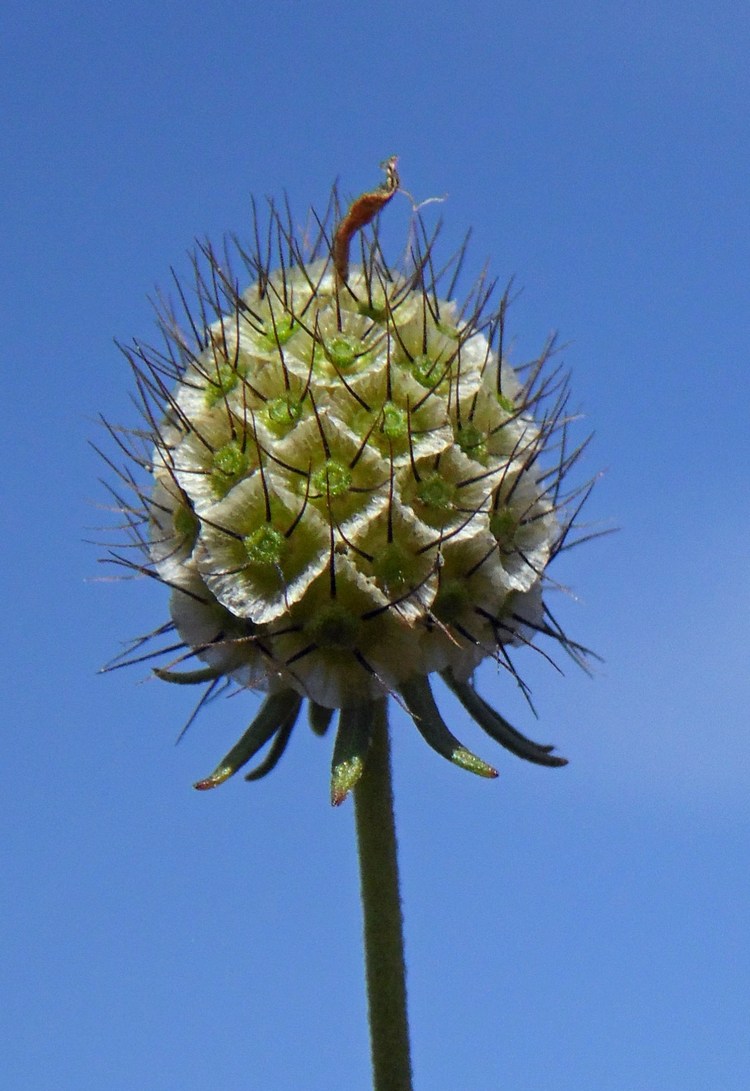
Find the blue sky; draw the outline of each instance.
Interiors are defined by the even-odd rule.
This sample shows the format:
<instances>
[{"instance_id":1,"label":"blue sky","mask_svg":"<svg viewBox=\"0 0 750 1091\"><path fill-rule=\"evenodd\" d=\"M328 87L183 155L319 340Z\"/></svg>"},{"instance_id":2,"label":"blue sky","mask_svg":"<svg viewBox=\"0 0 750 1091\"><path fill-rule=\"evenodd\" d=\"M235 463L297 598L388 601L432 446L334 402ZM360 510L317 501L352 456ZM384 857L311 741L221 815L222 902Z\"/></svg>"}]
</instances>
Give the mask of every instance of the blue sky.
<instances>
[{"instance_id":1,"label":"blue sky","mask_svg":"<svg viewBox=\"0 0 750 1091\"><path fill-rule=\"evenodd\" d=\"M380 159L398 152L403 182L419 199L444 194L445 252L473 225L472 262L524 288L508 319L515 359L525 359L557 328L574 375L574 400L597 435L582 473L605 469L588 516L621 531L561 560L556 575L577 592L558 604L567 628L606 659L593 681L571 671L562 679L531 654L520 662L541 714L537 725L507 678L486 667L480 687L509 718L570 757L566 770L535 769L500 753L500 780L484 783L437 759L399 713L393 723L416 1091L745 1090L750 1063L746 1023L749 973L747 639L750 172L748 129L750 17L740 4L678 3L301 3L10 3L0 17L3 244L3 432L6 651L3 660L5 1040L0 1056L3 1085L24 1091L46 1089L367 1088L369 1079L352 809L328 806L329 743L298 729L283 763L267 781L195 794L190 783L208 772L252 715L258 699L247 693L216 703L174 748L193 698L134 672L96 676L123 640L163 620L166 598L155 585L94 582L104 491L95 480L104 470L86 442L101 439L95 416L133 423L128 372L112 341L152 335L149 293L168 284L170 264L186 275L193 238L249 230L249 196L287 192L301 220L337 177L350 195L377 183ZM486 744L448 703L458 733L492 760Z\"/></svg>"}]
</instances>

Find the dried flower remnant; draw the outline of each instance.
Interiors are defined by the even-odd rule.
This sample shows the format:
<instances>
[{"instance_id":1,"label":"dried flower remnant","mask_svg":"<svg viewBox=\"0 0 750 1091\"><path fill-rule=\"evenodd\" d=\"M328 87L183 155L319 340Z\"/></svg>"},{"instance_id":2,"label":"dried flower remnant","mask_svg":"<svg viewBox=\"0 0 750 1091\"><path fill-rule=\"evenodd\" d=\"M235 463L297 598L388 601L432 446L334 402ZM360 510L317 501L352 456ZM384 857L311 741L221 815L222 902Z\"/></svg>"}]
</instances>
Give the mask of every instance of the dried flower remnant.
<instances>
[{"instance_id":1,"label":"dried flower remnant","mask_svg":"<svg viewBox=\"0 0 750 1091\"><path fill-rule=\"evenodd\" d=\"M198 789L216 787L269 745L267 755L246 779L262 776L277 764L306 699L312 728L321 735L339 710L332 771L331 800L339 804L356 784L366 762L374 715L389 695L407 709L429 746L458 765L483 777L496 777L496 769L466 749L446 726L432 694L430 675L438 672L473 719L501 746L537 765L561 766L566 760L523 736L485 702L471 683L477 665L490 656L517 678L510 650L548 637L584 667L588 651L566 637L543 600L549 565L567 547L592 483L568 490L565 479L586 445L568 446L567 378L549 364L551 343L534 362L515 372L502 355L508 291L494 312L486 310L496 287L481 279L461 307L451 299L465 250L436 272L435 239L417 216L407 257L389 266L370 224L399 189L394 157L382 187L357 199L341 217L336 190L311 242L297 236L289 213L271 203L265 229L256 210L253 248L236 242L220 256L206 244L194 259L194 304L178 283L182 320L167 306L160 316L163 349L137 344L124 350L133 370L145 427L129 434L110 429L130 460L115 491L138 558L113 551L112 560L171 588L170 622L137 644L114 665L162 656L157 677L176 684L208 684L201 704L228 685L264 690L267 695L249 729ZM232 264L239 259L252 286L241 291ZM168 646L151 651L148 640L165 638ZM349 261L355 236L362 260Z\"/></svg>"},{"instance_id":2,"label":"dried flower remnant","mask_svg":"<svg viewBox=\"0 0 750 1091\"><path fill-rule=\"evenodd\" d=\"M381 164L386 174L385 181L377 190L360 195L352 204L346 214L337 227L333 239L332 255L335 272L342 285L348 281L350 247L353 236L372 221L392 198L399 188L399 177L397 171L397 157L393 156Z\"/></svg>"}]
</instances>

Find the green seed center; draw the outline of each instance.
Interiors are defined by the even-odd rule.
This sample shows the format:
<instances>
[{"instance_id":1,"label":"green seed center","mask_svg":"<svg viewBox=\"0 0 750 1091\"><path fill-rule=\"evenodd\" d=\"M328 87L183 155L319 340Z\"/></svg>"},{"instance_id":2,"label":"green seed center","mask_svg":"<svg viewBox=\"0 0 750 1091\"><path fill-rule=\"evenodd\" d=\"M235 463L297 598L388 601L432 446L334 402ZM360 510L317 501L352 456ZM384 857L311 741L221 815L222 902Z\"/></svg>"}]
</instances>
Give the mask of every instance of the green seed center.
<instances>
[{"instance_id":1,"label":"green seed center","mask_svg":"<svg viewBox=\"0 0 750 1091\"><path fill-rule=\"evenodd\" d=\"M506 505L496 510L491 516L489 522L490 530L501 546L512 547L518 527L518 522L511 508Z\"/></svg>"},{"instance_id":2,"label":"green seed center","mask_svg":"<svg viewBox=\"0 0 750 1091\"><path fill-rule=\"evenodd\" d=\"M446 511L452 508L455 496L456 489L455 485L447 481L437 472L433 472L422 478L417 489L417 495L420 501L430 509Z\"/></svg>"},{"instance_id":3,"label":"green seed center","mask_svg":"<svg viewBox=\"0 0 750 1091\"><path fill-rule=\"evenodd\" d=\"M302 404L287 395L272 400L268 404L266 410L269 423L275 433L281 434L291 429L298 422L302 415Z\"/></svg>"},{"instance_id":4,"label":"green seed center","mask_svg":"<svg viewBox=\"0 0 750 1091\"><path fill-rule=\"evenodd\" d=\"M227 362L222 362L207 377L208 381L205 392L205 404L210 408L220 401L236 386L239 377L237 369Z\"/></svg>"},{"instance_id":5,"label":"green seed center","mask_svg":"<svg viewBox=\"0 0 750 1091\"><path fill-rule=\"evenodd\" d=\"M387 588L398 592L405 586L410 585L416 582L416 566L414 556L392 541L377 556L373 563L373 571L378 581Z\"/></svg>"},{"instance_id":6,"label":"green seed center","mask_svg":"<svg viewBox=\"0 0 750 1091\"><path fill-rule=\"evenodd\" d=\"M236 441L232 441L220 448L214 453L213 462L213 468L215 472L227 478L234 478L240 475L247 469L248 463L247 455Z\"/></svg>"},{"instance_id":7,"label":"green seed center","mask_svg":"<svg viewBox=\"0 0 750 1091\"><path fill-rule=\"evenodd\" d=\"M322 467L312 475L312 485L317 492L329 495L333 497L339 496L347 492L351 485L352 479L352 474L348 467L333 459L328 459Z\"/></svg>"},{"instance_id":8,"label":"green seed center","mask_svg":"<svg viewBox=\"0 0 750 1091\"><path fill-rule=\"evenodd\" d=\"M456 435L457 443L464 453L476 459L480 460L486 456L485 436L473 423L467 423L458 428Z\"/></svg>"},{"instance_id":9,"label":"green seed center","mask_svg":"<svg viewBox=\"0 0 750 1091\"><path fill-rule=\"evenodd\" d=\"M336 602L332 602L320 610L308 630L310 636L319 648L331 650L351 650L355 644L358 636L361 624L360 619L351 613L348 609Z\"/></svg>"},{"instance_id":10,"label":"green seed center","mask_svg":"<svg viewBox=\"0 0 750 1091\"><path fill-rule=\"evenodd\" d=\"M299 327L290 315L286 314L275 320L275 325L269 321L267 324L269 328L262 336L262 343L269 349L273 349L286 343L297 331Z\"/></svg>"},{"instance_id":11,"label":"green seed center","mask_svg":"<svg viewBox=\"0 0 750 1091\"><path fill-rule=\"evenodd\" d=\"M253 564L263 567L275 566L279 564L285 551L287 542L283 534L266 524L244 538L243 542L248 560Z\"/></svg>"},{"instance_id":12,"label":"green seed center","mask_svg":"<svg viewBox=\"0 0 750 1091\"><path fill-rule=\"evenodd\" d=\"M331 363L339 370L349 370L363 352L362 342L356 338L341 334L327 343L325 347L326 354Z\"/></svg>"},{"instance_id":13,"label":"green seed center","mask_svg":"<svg viewBox=\"0 0 750 1091\"><path fill-rule=\"evenodd\" d=\"M446 623L454 622L471 604L471 597L464 581L455 579L446 581L441 585L432 607L433 614L440 620Z\"/></svg>"},{"instance_id":14,"label":"green seed center","mask_svg":"<svg viewBox=\"0 0 750 1091\"><path fill-rule=\"evenodd\" d=\"M198 521L192 510L188 506L180 503L174 510L172 517L173 526L175 534L180 538L186 540L194 540L198 529Z\"/></svg>"},{"instance_id":15,"label":"green seed center","mask_svg":"<svg viewBox=\"0 0 750 1091\"><path fill-rule=\"evenodd\" d=\"M406 412L402 409L392 402L386 402L383 408L383 422L382 429L384 434L391 440L396 440L405 436L408 431L408 421Z\"/></svg>"},{"instance_id":16,"label":"green seed center","mask_svg":"<svg viewBox=\"0 0 750 1091\"><path fill-rule=\"evenodd\" d=\"M411 364L411 373L413 377L419 384L428 389L434 388L443 376L445 365L439 363L426 355L418 355L413 360Z\"/></svg>"}]
</instances>

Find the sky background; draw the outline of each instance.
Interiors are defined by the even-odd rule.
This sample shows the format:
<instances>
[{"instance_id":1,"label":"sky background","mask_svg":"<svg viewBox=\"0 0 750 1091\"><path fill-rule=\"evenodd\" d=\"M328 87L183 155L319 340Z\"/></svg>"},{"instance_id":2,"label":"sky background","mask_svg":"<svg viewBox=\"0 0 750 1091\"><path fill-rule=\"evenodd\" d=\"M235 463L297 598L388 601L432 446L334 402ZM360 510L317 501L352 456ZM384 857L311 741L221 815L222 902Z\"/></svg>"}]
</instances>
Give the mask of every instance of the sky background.
<instances>
[{"instance_id":1,"label":"sky background","mask_svg":"<svg viewBox=\"0 0 750 1091\"><path fill-rule=\"evenodd\" d=\"M748 378L750 251L750 14L738 3L342 3L11 2L0 17L2 172L3 579L3 993L0 1083L14 1091L368 1088L369 1071L352 807L328 805L330 747L300 725L280 766L266 781L196 794L190 783L209 772L252 717L258 698L246 693L215 703L174 748L195 695L145 679L145 670L96 675L126 639L163 621L167 595L156 584L95 582L106 495L96 478L106 472L86 441L104 441L95 417L134 424L128 368L112 342L154 334L148 296L169 283L170 264L186 276L193 239L249 230L249 197L287 193L301 223L310 204L323 208L334 177L349 196L380 182L379 160L398 152L403 183L418 199L444 195L445 254L474 226L467 277L482 267L524 289L508 316L512 358L522 362L557 328L573 378L573 403L597 434L581 476L604 470L587 518L620 531L561 559L554 574L576 592L553 603L569 632L605 657L593 681L571 668L562 678L531 653L517 659L540 710L536 724L507 675L485 667L478 685L512 722L571 759L565 770L537 769L499 751L444 698L453 729L502 773L485 783L436 758L399 711L393 717L395 775L405 906L415 1091L706 1091L744 1091L750 1078L748 876ZM387 230L405 224L406 201Z\"/></svg>"}]
</instances>

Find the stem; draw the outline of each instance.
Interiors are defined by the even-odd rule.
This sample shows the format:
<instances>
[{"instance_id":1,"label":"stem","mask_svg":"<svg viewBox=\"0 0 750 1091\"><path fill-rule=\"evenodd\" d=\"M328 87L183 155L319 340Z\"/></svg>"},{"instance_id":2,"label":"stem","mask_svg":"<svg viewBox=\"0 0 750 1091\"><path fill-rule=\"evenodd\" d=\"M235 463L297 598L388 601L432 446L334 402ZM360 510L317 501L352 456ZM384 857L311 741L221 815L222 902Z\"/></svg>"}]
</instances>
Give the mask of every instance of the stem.
<instances>
[{"instance_id":1,"label":"stem","mask_svg":"<svg viewBox=\"0 0 750 1091\"><path fill-rule=\"evenodd\" d=\"M354 798L364 922L364 942L373 1074L373 1091L412 1091L406 992L402 913L401 913L386 701L381 699L375 706L372 739L363 774L354 791Z\"/></svg>"}]
</instances>

